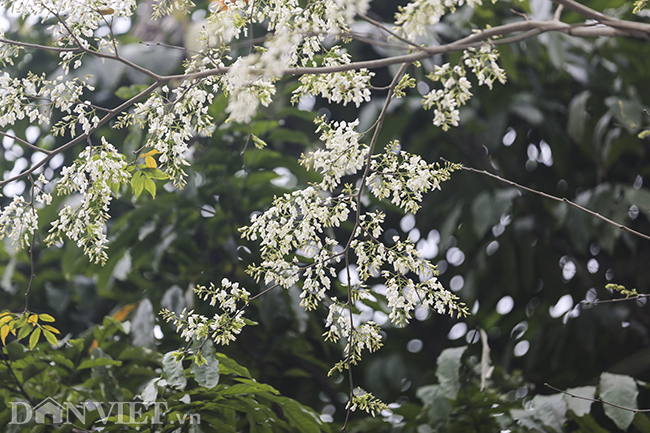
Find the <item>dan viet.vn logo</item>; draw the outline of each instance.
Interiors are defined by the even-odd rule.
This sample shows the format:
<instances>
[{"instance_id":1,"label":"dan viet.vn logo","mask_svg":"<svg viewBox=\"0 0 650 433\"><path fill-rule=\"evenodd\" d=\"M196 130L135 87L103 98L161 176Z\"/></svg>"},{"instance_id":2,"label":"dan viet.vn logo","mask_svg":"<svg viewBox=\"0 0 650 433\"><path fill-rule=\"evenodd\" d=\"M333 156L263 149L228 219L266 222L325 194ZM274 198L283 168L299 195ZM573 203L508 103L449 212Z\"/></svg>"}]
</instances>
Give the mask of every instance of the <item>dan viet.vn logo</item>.
<instances>
[{"instance_id":1,"label":"dan viet.vn logo","mask_svg":"<svg viewBox=\"0 0 650 433\"><path fill-rule=\"evenodd\" d=\"M165 423L178 424L200 424L200 414L176 414L176 419L162 419L167 412L167 403L161 402L103 402L87 401L83 403L75 404L71 402L60 403L49 397L34 406L26 402L10 402L11 408L11 420L9 424L25 424L29 423L44 424L86 424L86 418L96 419L98 423L107 424L161 424Z\"/></svg>"}]
</instances>

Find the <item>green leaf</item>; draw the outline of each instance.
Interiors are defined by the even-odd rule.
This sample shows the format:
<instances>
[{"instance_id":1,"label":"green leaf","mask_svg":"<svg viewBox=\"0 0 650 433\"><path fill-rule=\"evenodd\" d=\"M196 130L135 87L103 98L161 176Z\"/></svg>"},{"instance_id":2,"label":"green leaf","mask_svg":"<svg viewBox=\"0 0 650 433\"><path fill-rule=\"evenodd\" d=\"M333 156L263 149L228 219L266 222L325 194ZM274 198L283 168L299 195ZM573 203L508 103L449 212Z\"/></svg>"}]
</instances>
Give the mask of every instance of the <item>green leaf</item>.
<instances>
[{"instance_id":1,"label":"green leaf","mask_svg":"<svg viewBox=\"0 0 650 433\"><path fill-rule=\"evenodd\" d=\"M144 187L151 195L153 199L155 199L156 191L156 186L153 180L148 177L145 177L145 180Z\"/></svg>"},{"instance_id":2,"label":"green leaf","mask_svg":"<svg viewBox=\"0 0 650 433\"><path fill-rule=\"evenodd\" d=\"M567 403L563 400L563 394L559 394L549 395L551 396L536 395L531 402L535 410L536 417L545 425L558 432L562 432L563 428L562 427L566 420Z\"/></svg>"},{"instance_id":3,"label":"green leaf","mask_svg":"<svg viewBox=\"0 0 650 433\"><path fill-rule=\"evenodd\" d=\"M275 396L270 398L271 400L276 402L281 407L286 418L290 426L296 428L296 431L308 433L317 433L321 431L322 422L316 413L292 399L285 397Z\"/></svg>"},{"instance_id":4,"label":"green leaf","mask_svg":"<svg viewBox=\"0 0 650 433\"><path fill-rule=\"evenodd\" d=\"M140 167L140 171L147 177L151 179L153 179L164 180L169 178L169 176L157 168L145 167Z\"/></svg>"},{"instance_id":5,"label":"green leaf","mask_svg":"<svg viewBox=\"0 0 650 433\"><path fill-rule=\"evenodd\" d=\"M142 192L144 188L145 179L146 179L142 172L143 171L139 171L134 174L131 180L131 185L136 196L137 199Z\"/></svg>"},{"instance_id":6,"label":"green leaf","mask_svg":"<svg viewBox=\"0 0 650 433\"><path fill-rule=\"evenodd\" d=\"M77 370L81 370L95 367L108 366L116 366L118 367L122 365L122 361L113 360L109 358L103 357L99 357L94 359L88 359L81 362L77 368Z\"/></svg>"},{"instance_id":7,"label":"green leaf","mask_svg":"<svg viewBox=\"0 0 650 433\"><path fill-rule=\"evenodd\" d=\"M194 361L190 367L190 372L194 374L194 378L200 386L210 389L214 388L219 382L220 377L219 372L219 362L214 354L214 349L210 354L208 350L204 350L203 357L207 363L199 366Z\"/></svg>"},{"instance_id":8,"label":"green leaf","mask_svg":"<svg viewBox=\"0 0 650 433\"><path fill-rule=\"evenodd\" d=\"M45 363L41 362L34 362L29 364L22 370L22 382L25 383L30 379L36 376L49 367L49 365Z\"/></svg>"},{"instance_id":9,"label":"green leaf","mask_svg":"<svg viewBox=\"0 0 650 433\"><path fill-rule=\"evenodd\" d=\"M260 383L252 383L250 380L249 383L242 383L234 385L220 392L220 395L231 395L252 394L256 394L264 392L270 392L273 394L279 394L278 391L269 385Z\"/></svg>"},{"instance_id":10,"label":"green leaf","mask_svg":"<svg viewBox=\"0 0 650 433\"><path fill-rule=\"evenodd\" d=\"M451 402L445 395L440 385L430 385L419 388L416 392L416 396L425 403L425 408L429 417L429 422L432 426L436 426L438 424L447 424L449 415L451 411Z\"/></svg>"},{"instance_id":11,"label":"green leaf","mask_svg":"<svg viewBox=\"0 0 650 433\"><path fill-rule=\"evenodd\" d=\"M170 386L180 390L184 389L187 383L187 379L182 365L182 361L178 362L174 359L172 352L169 352L164 355L163 360L163 368L164 376Z\"/></svg>"},{"instance_id":12,"label":"green leaf","mask_svg":"<svg viewBox=\"0 0 650 433\"><path fill-rule=\"evenodd\" d=\"M125 100L131 99L133 97L137 95L149 86L142 84L133 84L127 87L125 86L118 88L115 94L118 98Z\"/></svg>"},{"instance_id":13,"label":"green leaf","mask_svg":"<svg viewBox=\"0 0 650 433\"><path fill-rule=\"evenodd\" d=\"M468 346L464 346L462 347L444 349L437 360L437 366L436 373L440 386L440 390L444 396L451 400L455 400L460 389L460 382L458 376L462 357Z\"/></svg>"},{"instance_id":14,"label":"green leaf","mask_svg":"<svg viewBox=\"0 0 650 433\"><path fill-rule=\"evenodd\" d=\"M47 314L39 314L38 316L41 321L48 322L54 322L55 320L51 315Z\"/></svg>"},{"instance_id":15,"label":"green leaf","mask_svg":"<svg viewBox=\"0 0 650 433\"><path fill-rule=\"evenodd\" d=\"M613 374L605 372L601 374L599 388L599 394L600 398L607 402L631 409L638 409L637 401L638 389L635 381L631 376ZM634 418L634 413L630 410L619 409L610 405L604 404L603 409L606 415L622 430L627 430Z\"/></svg>"},{"instance_id":16,"label":"green leaf","mask_svg":"<svg viewBox=\"0 0 650 433\"><path fill-rule=\"evenodd\" d=\"M241 366L235 361L229 358L225 355L217 352L216 356L219 361L220 365L220 374L224 375L231 374L235 374L242 377L251 378L251 374L245 367Z\"/></svg>"},{"instance_id":17,"label":"green leaf","mask_svg":"<svg viewBox=\"0 0 650 433\"><path fill-rule=\"evenodd\" d=\"M593 402L585 399L572 397L568 395L564 395L563 397L567 404L569 409L577 416L581 417L589 413ZM596 391L596 386L586 386L584 387L570 388L565 391L571 394L589 399L594 399Z\"/></svg>"},{"instance_id":18,"label":"green leaf","mask_svg":"<svg viewBox=\"0 0 650 433\"><path fill-rule=\"evenodd\" d=\"M43 334L48 342L53 345L56 346L58 343L56 336L51 332L46 329L43 329Z\"/></svg>"},{"instance_id":19,"label":"green leaf","mask_svg":"<svg viewBox=\"0 0 650 433\"><path fill-rule=\"evenodd\" d=\"M21 327L19 331L17 336L17 340L20 340L30 334L33 329L34 329L34 325L30 323Z\"/></svg>"},{"instance_id":20,"label":"green leaf","mask_svg":"<svg viewBox=\"0 0 650 433\"><path fill-rule=\"evenodd\" d=\"M587 115L586 105L591 93L587 90L586 90L573 97L573 98L569 104L568 111L567 133L575 142L580 143L583 139Z\"/></svg>"}]
</instances>

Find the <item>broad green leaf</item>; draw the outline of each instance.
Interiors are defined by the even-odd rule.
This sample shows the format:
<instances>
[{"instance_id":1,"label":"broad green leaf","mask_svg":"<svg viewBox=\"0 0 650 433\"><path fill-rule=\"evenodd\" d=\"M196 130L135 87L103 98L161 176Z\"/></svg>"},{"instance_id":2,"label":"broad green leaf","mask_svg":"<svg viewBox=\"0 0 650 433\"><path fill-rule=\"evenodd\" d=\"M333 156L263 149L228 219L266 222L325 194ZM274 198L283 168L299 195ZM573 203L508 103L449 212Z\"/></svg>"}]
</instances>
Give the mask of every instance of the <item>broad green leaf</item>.
<instances>
[{"instance_id":1,"label":"broad green leaf","mask_svg":"<svg viewBox=\"0 0 650 433\"><path fill-rule=\"evenodd\" d=\"M143 403L148 403L155 402L158 394L158 390L157 388L160 378L154 378L148 382L144 389L140 395L142 399Z\"/></svg>"},{"instance_id":2,"label":"broad green leaf","mask_svg":"<svg viewBox=\"0 0 650 433\"><path fill-rule=\"evenodd\" d=\"M638 389L635 381L631 376L613 374L605 372L601 374L599 388L599 396L602 400L630 409L638 409L637 401ZM603 409L605 413L620 429L625 430L629 427L633 420L634 416L634 412L618 408L607 404L603 404Z\"/></svg>"},{"instance_id":3,"label":"broad green leaf","mask_svg":"<svg viewBox=\"0 0 650 433\"><path fill-rule=\"evenodd\" d=\"M235 361L229 358L225 355L217 352L216 356L219 361L220 365L220 374L224 375L231 374L235 374L242 377L251 378L251 374L245 367L241 366Z\"/></svg>"},{"instance_id":4,"label":"broad green leaf","mask_svg":"<svg viewBox=\"0 0 650 433\"><path fill-rule=\"evenodd\" d=\"M440 385L428 385L418 389L416 392L416 396L425 403L425 408L427 411L429 418L429 424L435 426L439 424L446 424L448 421L448 417L451 411L451 401L447 398Z\"/></svg>"},{"instance_id":5,"label":"broad green leaf","mask_svg":"<svg viewBox=\"0 0 650 433\"><path fill-rule=\"evenodd\" d=\"M164 355L163 360L163 368L164 376L170 386L180 390L184 389L187 383L187 380L184 369L182 365L182 361L178 362L174 358L171 351L169 352Z\"/></svg>"},{"instance_id":6,"label":"broad green leaf","mask_svg":"<svg viewBox=\"0 0 650 433\"><path fill-rule=\"evenodd\" d=\"M572 397L565 394L563 397L571 411L578 416L581 417L587 414L591 411L591 406L593 402L585 399ZM570 388L565 391L571 394L590 399L594 399L596 391L596 386L586 386L584 387Z\"/></svg>"},{"instance_id":7,"label":"broad green leaf","mask_svg":"<svg viewBox=\"0 0 650 433\"><path fill-rule=\"evenodd\" d=\"M164 180L169 178L166 174L159 169L158 168L144 167L140 167L141 169L140 171L148 178L153 179Z\"/></svg>"},{"instance_id":8,"label":"broad green leaf","mask_svg":"<svg viewBox=\"0 0 650 433\"><path fill-rule=\"evenodd\" d=\"M219 362L214 354L213 348L212 351L204 350L203 357L207 363L200 366L193 362L190 367L190 372L194 374L194 378L200 386L210 389L214 388L219 382L220 377L219 372Z\"/></svg>"},{"instance_id":9,"label":"broad green leaf","mask_svg":"<svg viewBox=\"0 0 650 433\"><path fill-rule=\"evenodd\" d=\"M567 404L563 398L563 394L548 395L550 396L536 395L531 402L535 410L536 417L545 425L558 432L563 432L563 425L566 421Z\"/></svg>"},{"instance_id":10,"label":"broad green leaf","mask_svg":"<svg viewBox=\"0 0 650 433\"><path fill-rule=\"evenodd\" d=\"M455 348L449 348L442 351L437 360L437 366L436 373L440 386L440 390L444 396L451 400L455 400L460 389L460 382L458 376L462 356L466 350L467 346Z\"/></svg>"},{"instance_id":11,"label":"broad green leaf","mask_svg":"<svg viewBox=\"0 0 650 433\"><path fill-rule=\"evenodd\" d=\"M81 370L90 368L95 367L110 366L114 366L118 367L122 365L122 361L113 360L109 358L103 357L99 357L94 359L88 359L81 362L77 368L79 370ZM97 350L99 349L94 349Z\"/></svg>"},{"instance_id":12,"label":"broad green leaf","mask_svg":"<svg viewBox=\"0 0 650 433\"><path fill-rule=\"evenodd\" d=\"M32 362L27 365L22 371L22 381L23 383L36 376L49 367L48 363L38 362Z\"/></svg>"}]
</instances>

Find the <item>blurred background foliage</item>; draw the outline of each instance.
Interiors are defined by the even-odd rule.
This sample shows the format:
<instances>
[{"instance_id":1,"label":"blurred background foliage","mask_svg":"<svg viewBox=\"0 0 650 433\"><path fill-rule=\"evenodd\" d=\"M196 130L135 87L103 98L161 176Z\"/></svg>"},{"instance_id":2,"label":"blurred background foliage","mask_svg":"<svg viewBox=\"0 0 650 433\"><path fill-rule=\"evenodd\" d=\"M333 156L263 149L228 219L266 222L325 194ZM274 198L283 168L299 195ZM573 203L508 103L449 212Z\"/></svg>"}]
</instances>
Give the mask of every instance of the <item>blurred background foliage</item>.
<instances>
[{"instance_id":1,"label":"blurred background foliage","mask_svg":"<svg viewBox=\"0 0 650 433\"><path fill-rule=\"evenodd\" d=\"M543 198L477 172L459 171L440 190L429 195L418 215L404 215L387 203L369 202L369 206L387 211L386 236L409 236L438 266L442 283L460 296L473 313L462 321L418 310L410 326L398 330L387 321L386 301L380 296L358 312L382 325L385 347L354 370L355 383L392 405L393 413L371 420L355 412L351 431L396 430L426 432L421 425L427 422L432 431L496 431L494 413L522 407L536 395L554 393L544 382L561 389L598 385L603 371L650 381L649 317L645 300L598 304L582 303L617 297L604 288L610 281L646 293L648 289L650 243L565 204ZM372 102L358 109L331 105L320 99L303 101L296 108L287 103L294 83L282 80L274 103L247 125L225 123L225 98L218 96L210 109L217 127L212 138L197 137L192 145L192 164L186 188L179 191L159 180L156 200L144 194L136 201L128 190L112 203L109 257L106 267L92 266L73 243L47 249L40 243L62 200L41 211L42 225L35 251L36 276L29 298L29 310L53 314L62 333L76 336L132 303L133 311L119 319L131 321L131 343L164 353L182 345L173 328L155 316L162 306L178 311L186 307L211 316L210 307L192 296L191 287L228 277L255 293L262 288L244 274L245 267L258 258L256 245L240 240L237 229L248 223L251 215L268 207L272 198L319 178L297 165L297 157L319 145L312 120L318 114L334 120L361 119L360 131L368 128L379 114L383 91L376 91ZM495 174L525 186L569 200L641 232L650 234L650 158L647 141L636 136L650 121L642 112L650 103L647 69L650 46L642 40L607 38L581 39L550 33L499 47L509 83L490 89L473 87L474 98L461 112L461 126L445 133L431 125L432 113L421 110L420 96L433 86L423 70L410 67L408 72L418 80L416 90L392 104L378 142L400 139L402 148L432 162L444 159ZM324 420L342 423L349 385L342 375L326 376L342 348L322 341L323 309L307 315L298 305L298 288L286 291L272 291L253 304L248 314L259 326L247 328L233 345L216 349L248 368L255 378L321 413ZM151 4L143 1L133 21L120 23L121 54L158 73L179 73L185 52L166 45L192 46L208 3L199 0L192 16L173 16L151 22L147 14ZM499 20L552 18L551 1L532 0L486 4L473 11L463 7L434 28L429 44L445 43ZM429 386L437 382L435 361L444 349L467 346L459 366L461 389L442 424L427 419L421 407L434 401ZM117 90L148 80L116 63L87 58L78 75L93 74L97 91L88 97L96 104L112 107L121 103ZM28 254L5 243L0 253L0 306L22 312L30 270ZM3 68L16 75L31 71L57 75L56 55L29 51L17 65ZM5 137L0 169L15 174L38 157ZM47 43L46 24L4 19L7 34L26 42ZM495 371L487 391L481 394L476 380L481 351L478 328L486 329ZM143 144L145 131L104 128L99 132L128 156ZM22 122L12 132L42 147L53 148L66 138L53 137L44 129ZM594 0L588 6L625 19L648 19L631 15L631 2ZM353 42L347 47L358 60L393 54L389 49ZM389 22L399 2L379 0L372 3L373 18ZM49 177L71 161L82 145L48 164ZM616 425L595 408L592 415L605 430L616 431ZM393 69L378 70L373 86L387 85ZM246 142L251 131L270 145L261 151ZM444 61L458 62L459 54L424 60L427 69ZM374 30L362 22L352 30L372 38ZM15 183L3 191L6 197L26 187ZM585 428L575 419L563 427L570 431ZM650 407L642 386L638 406ZM575 22L580 17L565 11L563 20Z\"/></svg>"}]
</instances>

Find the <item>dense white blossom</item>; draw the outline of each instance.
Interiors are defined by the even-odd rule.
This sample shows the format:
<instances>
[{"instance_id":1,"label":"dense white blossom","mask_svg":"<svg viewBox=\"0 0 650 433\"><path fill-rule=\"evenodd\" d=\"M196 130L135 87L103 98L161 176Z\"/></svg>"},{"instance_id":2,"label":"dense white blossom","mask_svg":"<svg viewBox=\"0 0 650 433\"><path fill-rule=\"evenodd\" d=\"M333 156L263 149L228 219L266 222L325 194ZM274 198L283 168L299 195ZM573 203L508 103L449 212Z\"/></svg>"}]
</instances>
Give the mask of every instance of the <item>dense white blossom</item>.
<instances>
[{"instance_id":1,"label":"dense white blossom","mask_svg":"<svg viewBox=\"0 0 650 433\"><path fill-rule=\"evenodd\" d=\"M482 0L416 0L403 7L399 6L399 11L396 15L395 25L401 25L402 30L408 38L413 39L417 36L426 34L428 26L436 25L440 21L441 17L449 11L454 12L456 8L467 4L471 7L482 4Z\"/></svg>"},{"instance_id":2,"label":"dense white blossom","mask_svg":"<svg viewBox=\"0 0 650 433\"><path fill-rule=\"evenodd\" d=\"M108 240L106 236L106 222L109 218L109 206L112 199L112 191L129 181L130 175L126 170L127 164L123 155L119 154L115 148L102 137L102 145L95 147L89 146L79 154L78 158L71 166L62 168L62 178L57 185L58 195L80 194L81 201L77 206L73 207L66 205L60 210L58 219L54 221L45 242L49 245L62 241L64 236L75 242L91 260L97 263L104 263L108 257L105 251Z\"/></svg>"}]
</instances>

